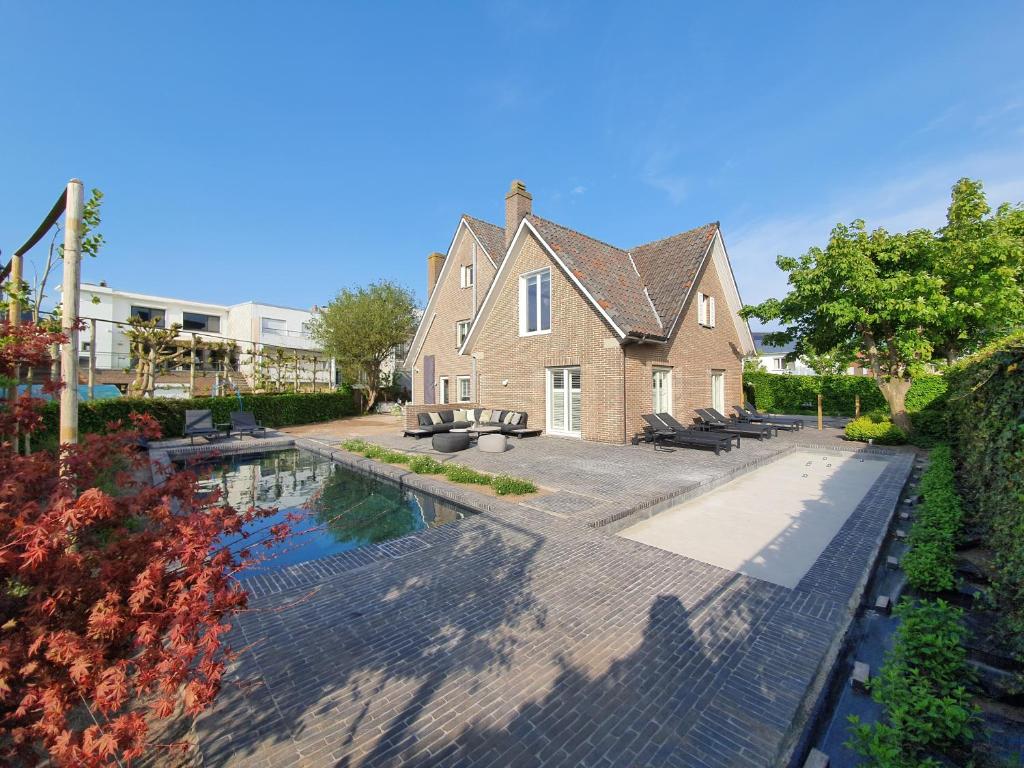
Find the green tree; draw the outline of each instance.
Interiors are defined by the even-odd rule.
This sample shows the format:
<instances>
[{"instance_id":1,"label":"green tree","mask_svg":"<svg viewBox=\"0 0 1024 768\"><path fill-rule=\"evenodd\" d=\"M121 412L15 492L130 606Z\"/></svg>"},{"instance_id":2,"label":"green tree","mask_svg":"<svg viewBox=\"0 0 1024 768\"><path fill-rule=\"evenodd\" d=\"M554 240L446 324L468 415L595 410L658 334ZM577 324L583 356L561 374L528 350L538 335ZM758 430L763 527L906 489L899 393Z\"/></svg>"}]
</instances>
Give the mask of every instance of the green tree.
<instances>
[{"instance_id":1,"label":"green tree","mask_svg":"<svg viewBox=\"0 0 1024 768\"><path fill-rule=\"evenodd\" d=\"M343 290L312 321L312 335L337 362L338 366L346 377L363 385L367 393L366 409L371 409L376 401L383 383L382 367L397 347L406 342L414 332L416 323L416 307L412 292L387 280L364 287Z\"/></svg>"},{"instance_id":2,"label":"green tree","mask_svg":"<svg viewBox=\"0 0 1024 768\"><path fill-rule=\"evenodd\" d=\"M934 341L935 352L948 363L1021 326L1024 321L1024 207L1004 204L992 215L980 181L962 178L953 187L946 225L936 235L934 273L942 277L948 306L930 332Z\"/></svg>"},{"instance_id":3,"label":"green tree","mask_svg":"<svg viewBox=\"0 0 1024 768\"><path fill-rule=\"evenodd\" d=\"M904 404L914 366L931 357L932 345L920 328L933 326L947 305L942 280L930 272L932 233L920 229L904 234L891 234L880 228L869 233L861 219L851 225L836 225L825 248L813 247L799 258L779 256L776 263L787 275L791 290L783 299L769 299L759 305L743 307L743 317L756 317L764 322L779 321L787 327L765 337L766 344L781 345L796 340L796 353L800 355L817 350L834 350L836 355L861 353L889 407L894 423L906 430L911 428Z\"/></svg>"}]
</instances>

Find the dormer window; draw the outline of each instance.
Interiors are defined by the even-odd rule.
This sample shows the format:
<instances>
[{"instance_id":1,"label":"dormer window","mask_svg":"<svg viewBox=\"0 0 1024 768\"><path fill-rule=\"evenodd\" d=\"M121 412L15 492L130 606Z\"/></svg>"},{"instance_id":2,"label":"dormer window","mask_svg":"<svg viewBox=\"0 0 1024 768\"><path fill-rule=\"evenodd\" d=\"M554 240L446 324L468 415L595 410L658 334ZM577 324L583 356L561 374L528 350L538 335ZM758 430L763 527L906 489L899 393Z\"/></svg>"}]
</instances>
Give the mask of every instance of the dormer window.
<instances>
[{"instance_id":1,"label":"dormer window","mask_svg":"<svg viewBox=\"0 0 1024 768\"><path fill-rule=\"evenodd\" d=\"M471 265L464 265L460 267L460 286L463 288L471 288L474 284L474 267Z\"/></svg>"}]
</instances>

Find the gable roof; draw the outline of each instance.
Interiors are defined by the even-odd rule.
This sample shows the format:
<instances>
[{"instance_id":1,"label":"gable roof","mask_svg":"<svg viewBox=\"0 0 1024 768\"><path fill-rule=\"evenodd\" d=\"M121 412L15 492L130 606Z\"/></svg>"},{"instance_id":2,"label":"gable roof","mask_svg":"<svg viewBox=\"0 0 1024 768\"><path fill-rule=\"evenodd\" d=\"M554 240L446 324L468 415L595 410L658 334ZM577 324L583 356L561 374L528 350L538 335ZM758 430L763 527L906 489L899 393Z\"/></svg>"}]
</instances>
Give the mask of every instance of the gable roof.
<instances>
[{"instance_id":1,"label":"gable roof","mask_svg":"<svg viewBox=\"0 0 1024 768\"><path fill-rule=\"evenodd\" d=\"M501 263L506 252L503 227L463 214L462 218L467 224L485 250L492 263L496 267Z\"/></svg>"}]
</instances>

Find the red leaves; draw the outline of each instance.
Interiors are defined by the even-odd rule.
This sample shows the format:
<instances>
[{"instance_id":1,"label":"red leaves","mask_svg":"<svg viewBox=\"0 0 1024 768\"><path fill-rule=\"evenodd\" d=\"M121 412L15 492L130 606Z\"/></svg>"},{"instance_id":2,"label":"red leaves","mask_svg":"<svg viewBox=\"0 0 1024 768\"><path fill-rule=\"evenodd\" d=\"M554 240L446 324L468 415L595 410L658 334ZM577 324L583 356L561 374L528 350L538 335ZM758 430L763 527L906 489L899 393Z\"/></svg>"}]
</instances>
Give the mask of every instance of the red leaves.
<instances>
[{"instance_id":1,"label":"red leaves","mask_svg":"<svg viewBox=\"0 0 1024 768\"><path fill-rule=\"evenodd\" d=\"M65 446L60 459L45 451L26 457L15 454L7 443L0 443L0 585L0 613L5 623L0 631L0 765L38 764L40 744L55 766L99 766L143 755L148 743L147 716L171 717L180 701L190 716L200 712L216 698L231 650L225 645L230 614L245 607L247 594L233 577L245 564L219 542L226 533L235 534L260 511L241 514L197 495L194 474L174 472L156 487L138 479L148 476L148 458L134 449L140 436L155 437L160 432L150 416L133 419L129 429L84 437L79 446ZM0 376L17 366L48 361L48 345L61 337L26 325L15 331L0 325ZM23 432L32 432L39 417L35 404L24 398L9 408L0 405L0 434L16 421ZM274 538L287 536L287 526L275 526ZM75 482L61 481L61 465ZM96 720L83 713L83 701Z\"/></svg>"}]
</instances>

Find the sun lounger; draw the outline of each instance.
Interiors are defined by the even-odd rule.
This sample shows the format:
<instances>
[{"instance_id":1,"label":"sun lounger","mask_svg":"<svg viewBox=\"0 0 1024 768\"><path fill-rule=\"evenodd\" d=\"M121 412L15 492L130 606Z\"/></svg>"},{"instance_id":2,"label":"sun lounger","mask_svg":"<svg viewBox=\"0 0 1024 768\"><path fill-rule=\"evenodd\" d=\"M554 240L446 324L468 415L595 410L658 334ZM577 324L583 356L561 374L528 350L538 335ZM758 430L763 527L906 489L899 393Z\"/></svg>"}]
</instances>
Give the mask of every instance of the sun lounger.
<instances>
[{"instance_id":1,"label":"sun lounger","mask_svg":"<svg viewBox=\"0 0 1024 768\"><path fill-rule=\"evenodd\" d=\"M236 434L240 437L246 434L264 436L267 429L257 422L253 413L244 411L238 411L230 413L231 423L231 433Z\"/></svg>"},{"instance_id":2,"label":"sun lounger","mask_svg":"<svg viewBox=\"0 0 1024 768\"><path fill-rule=\"evenodd\" d=\"M674 445L682 447L709 448L718 456L721 450L730 451L734 436L703 430L669 426L657 416L652 414L648 414L641 417L648 426L645 431L650 434L656 451L662 445ZM736 443L739 446L739 438L735 437Z\"/></svg>"},{"instance_id":3,"label":"sun lounger","mask_svg":"<svg viewBox=\"0 0 1024 768\"><path fill-rule=\"evenodd\" d=\"M186 410L183 436L189 438L192 445L196 437L202 437L208 440L226 437L227 433L224 425L214 425L211 411L207 409L199 410Z\"/></svg>"},{"instance_id":4,"label":"sun lounger","mask_svg":"<svg viewBox=\"0 0 1024 768\"><path fill-rule=\"evenodd\" d=\"M771 437L776 433L775 428L770 425L754 424L743 424L728 420L723 415L713 408L697 408L695 412L701 424L709 429L758 439L760 441Z\"/></svg>"},{"instance_id":5,"label":"sun lounger","mask_svg":"<svg viewBox=\"0 0 1024 768\"><path fill-rule=\"evenodd\" d=\"M804 428L804 423L802 419L791 417L773 415L759 412L753 405L747 402L742 409L737 406L733 406L739 411L742 411L750 421L766 423L770 423L779 428L800 430Z\"/></svg>"}]
</instances>

